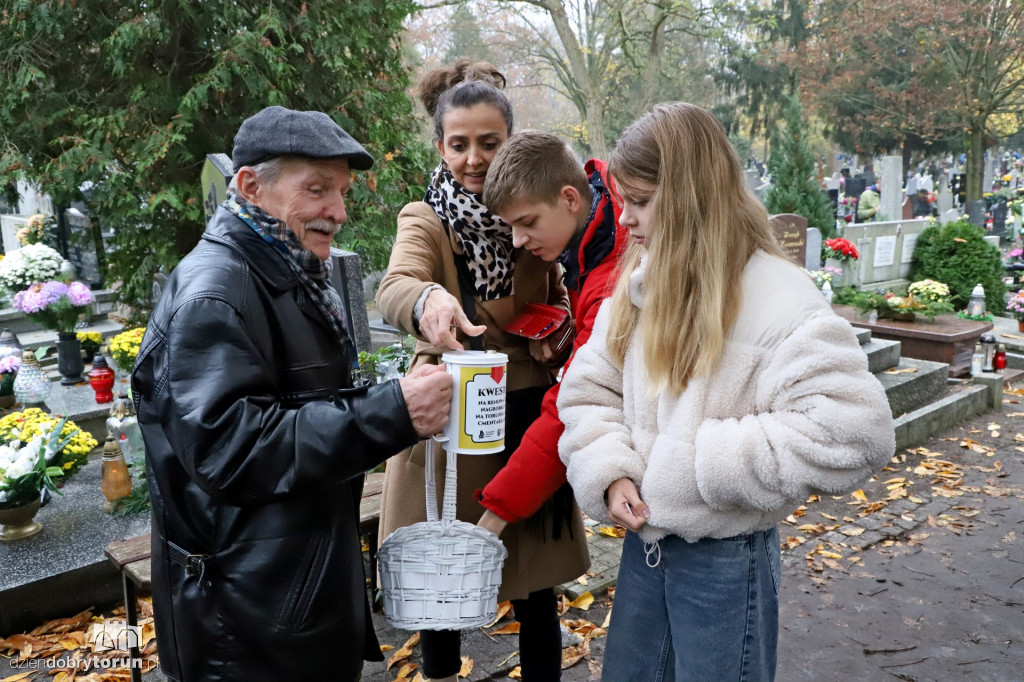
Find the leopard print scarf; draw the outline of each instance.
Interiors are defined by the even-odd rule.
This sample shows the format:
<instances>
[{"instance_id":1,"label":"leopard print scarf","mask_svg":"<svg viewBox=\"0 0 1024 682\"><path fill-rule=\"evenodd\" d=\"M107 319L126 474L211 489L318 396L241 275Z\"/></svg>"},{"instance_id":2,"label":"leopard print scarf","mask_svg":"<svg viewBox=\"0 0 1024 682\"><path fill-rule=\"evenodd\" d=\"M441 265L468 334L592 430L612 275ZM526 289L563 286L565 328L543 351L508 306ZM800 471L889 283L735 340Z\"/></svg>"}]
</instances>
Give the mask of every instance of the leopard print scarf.
<instances>
[{"instance_id":1,"label":"leopard print scarf","mask_svg":"<svg viewBox=\"0 0 1024 682\"><path fill-rule=\"evenodd\" d=\"M473 280L472 284L477 297L483 301L513 295L513 260L512 227L499 217L491 214L483 204L480 195L471 192L456 181L447 166L442 162L433 172L424 200L433 208L447 231L454 229Z\"/></svg>"}]
</instances>

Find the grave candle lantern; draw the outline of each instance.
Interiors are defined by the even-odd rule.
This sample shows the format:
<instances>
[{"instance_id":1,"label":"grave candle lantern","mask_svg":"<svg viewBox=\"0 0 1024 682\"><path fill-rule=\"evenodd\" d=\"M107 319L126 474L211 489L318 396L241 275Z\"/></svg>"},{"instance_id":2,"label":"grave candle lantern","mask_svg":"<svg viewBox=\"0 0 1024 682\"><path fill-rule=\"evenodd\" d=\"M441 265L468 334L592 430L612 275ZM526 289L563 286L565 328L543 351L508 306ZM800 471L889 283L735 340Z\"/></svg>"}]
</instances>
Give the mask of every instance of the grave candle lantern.
<instances>
[{"instance_id":1,"label":"grave candle lantern","mask_svg":"<svg viewBox=\"0 0 1024 682\"><path fill-rule=\"evenodd\" d=\"M984 316L986 312L985 293L982 284L978 283L972 291L967 307L966 311L969 316L976 317Z\"/></svg>"},{"instance_id":2,"label":"grave candle lantern","mask_svg":"<svg viewBox=\"0 0 1024 682\"><path fill-rule=\"evenodd\" d=\"M98 353L94 356L92 369L88 373L89 382L95 393L95 399L98 404L109 403L113 401L112 389L114 384L115 376L114 372L110 368L102 354Z\"/></svg>"},{"instance_id":3,"label":"grave candle lantern","mask_svg":"<svg viewBox=\"0 0 1024 682\"><path fill-rule=\"evenodd\" d=\"M103 448L101 490L107 501L103 506L104 511L109 513L113 507L113 502L129 495L132 487L131 478L123 454L112 433L108 432L108 436Z\"/></svg>"}]
</instances>

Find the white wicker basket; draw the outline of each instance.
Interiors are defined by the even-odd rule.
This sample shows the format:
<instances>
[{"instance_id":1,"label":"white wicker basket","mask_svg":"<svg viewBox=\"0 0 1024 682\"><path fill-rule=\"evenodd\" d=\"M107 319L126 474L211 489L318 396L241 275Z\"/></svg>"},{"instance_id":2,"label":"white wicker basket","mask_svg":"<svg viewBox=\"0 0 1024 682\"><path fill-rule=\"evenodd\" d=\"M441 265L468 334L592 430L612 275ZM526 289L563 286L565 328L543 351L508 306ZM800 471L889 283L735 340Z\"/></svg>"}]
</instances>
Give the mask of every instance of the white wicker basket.
<instances>
[{"instance_id":1,"label":"white wicker basket","mask_svg":"<svg viewBox=\"0 0 1024 682\"><path fill-rule=\"evenodd\" d=\"M434 440L428 438L425 463L427 521L398 529L383 542L378 552L379 567L386 619L395 628L410 630L459 630L483 626L493 621L497 613L497 595L507 551L497 536L483 528L455 519L457 480L457 453L448 452L447 457L442 517L438 519L434 465Z\"/></svg>"}]
</instances>

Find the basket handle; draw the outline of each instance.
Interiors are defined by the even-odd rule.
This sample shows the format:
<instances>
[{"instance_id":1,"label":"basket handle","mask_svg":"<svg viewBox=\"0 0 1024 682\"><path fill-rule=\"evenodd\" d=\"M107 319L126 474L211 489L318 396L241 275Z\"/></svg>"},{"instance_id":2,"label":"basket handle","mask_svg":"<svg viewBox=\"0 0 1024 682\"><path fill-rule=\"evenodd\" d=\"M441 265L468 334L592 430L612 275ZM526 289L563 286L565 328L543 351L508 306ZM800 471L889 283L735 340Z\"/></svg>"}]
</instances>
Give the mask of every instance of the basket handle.
<instances>
[{"instance_id":1,"label":"basket handle","mask_svg":"<svg viewBox=\"0 0 1024 682\"><path fill-rule=\"evenodd\" d=\"M435 467L435 453L436 443L441 441L432 437L427 439L425 462L425 489L427 522L438 522L438 508L436 492ZM445 481L445 488L441 520L450 522L455 520L457 490L457 453L447 450Z\"/></svg>"}]
</instances>

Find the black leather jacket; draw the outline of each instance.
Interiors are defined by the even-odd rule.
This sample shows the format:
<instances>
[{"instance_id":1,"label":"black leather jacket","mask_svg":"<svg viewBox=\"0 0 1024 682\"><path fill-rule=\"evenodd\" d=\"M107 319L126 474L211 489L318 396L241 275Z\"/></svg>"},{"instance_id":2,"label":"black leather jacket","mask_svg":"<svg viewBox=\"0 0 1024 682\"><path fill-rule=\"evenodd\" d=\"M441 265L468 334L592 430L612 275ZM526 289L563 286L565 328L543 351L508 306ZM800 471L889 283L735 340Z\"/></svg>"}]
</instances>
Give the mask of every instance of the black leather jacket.
<instances>
[{"instance_id":1,"label":"black leather jacket","mask_svg":"<svg viewBox=\"0 0 1024 682\"><path fill-rule=\"evenodd\" d=\"M157 638L163 670L170 678L184 682L222 680L256 681L332 679L358 680L363 660L382 660L369 616L358 532L358 512L364 472L417 440L398 382L361 389L350 389L355 348L334 336L283 259L246 224L220 207L199 244L175 269L150 320L132 377L132 387L147 452L147 472L153 511L152 577ZM169 542L190 554L210 555L188 575Z\"/></svg>"}]
</instances>

